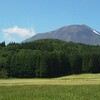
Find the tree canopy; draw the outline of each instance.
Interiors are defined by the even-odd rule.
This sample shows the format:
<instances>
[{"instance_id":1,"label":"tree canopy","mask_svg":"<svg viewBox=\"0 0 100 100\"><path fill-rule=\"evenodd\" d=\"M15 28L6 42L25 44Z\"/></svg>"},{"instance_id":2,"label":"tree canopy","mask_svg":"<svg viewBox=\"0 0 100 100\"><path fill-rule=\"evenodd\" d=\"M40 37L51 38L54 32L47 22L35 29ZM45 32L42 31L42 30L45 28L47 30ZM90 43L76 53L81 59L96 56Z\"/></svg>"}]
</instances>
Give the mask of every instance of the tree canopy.
<instances>
[{"instance_id":1,"label":"tree canopy","mask_svg":"<svg viewBox=\"0 0 100 100\"><path fill-rule=\"evenodd\" d=\"M17 78L35 78L33 77L48 78L56 77L73 74L88 73L100 73L100 46L96 45L98 46L87 45L79 43L66 42L58 40L48 39L42 39L44 40L39 40L31 42L23 43L10 43L7 45L6 46L4 41L0 45L0 78L14 77Z\"/></svg>"}]
</instances>

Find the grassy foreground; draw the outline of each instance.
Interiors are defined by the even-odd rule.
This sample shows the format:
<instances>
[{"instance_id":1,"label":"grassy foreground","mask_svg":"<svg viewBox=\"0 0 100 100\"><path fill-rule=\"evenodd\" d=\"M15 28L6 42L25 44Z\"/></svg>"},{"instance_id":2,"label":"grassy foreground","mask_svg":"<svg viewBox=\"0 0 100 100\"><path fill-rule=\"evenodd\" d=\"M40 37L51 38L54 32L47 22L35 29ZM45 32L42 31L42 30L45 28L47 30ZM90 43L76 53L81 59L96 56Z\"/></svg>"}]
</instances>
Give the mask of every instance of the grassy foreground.
<instances>
[{"instance_id":1,"label":"grassy foreground","mask_svg":"<svg viewBox=\"0 0 100 100\"><path fill-rule=\"evenodd\" d=\"M59 86L14 86L0 87L0 100L100 100L100 85L88 85L84 86L86 85L83 86L79 85L80 86L76 85L78 86L73 85L75 86L63 86L65 85L61 86L61 85Z\"/></svg>"},{"instance_id":2,"label":"grassy foreground","mask_svg":"<svg viewBox=\"0 0 100 100\"><path fill-rule=\"evenodd\" d=\"M52 79L5 79L0 80L0 100L100 100L100 74L84 74L82 75L74 75L63 77Z\"/></svg>"}]
</instances>

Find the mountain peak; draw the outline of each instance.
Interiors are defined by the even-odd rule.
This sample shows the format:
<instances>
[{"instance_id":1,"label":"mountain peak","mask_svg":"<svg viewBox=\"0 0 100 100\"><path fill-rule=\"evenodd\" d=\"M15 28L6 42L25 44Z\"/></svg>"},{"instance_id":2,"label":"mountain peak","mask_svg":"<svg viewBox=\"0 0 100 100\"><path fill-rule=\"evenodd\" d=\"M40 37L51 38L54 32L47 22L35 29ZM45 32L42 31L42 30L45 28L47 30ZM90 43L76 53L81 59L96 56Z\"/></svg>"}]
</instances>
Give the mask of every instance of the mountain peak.
<instances>
[{"instance_id":1,"label":"mountain peak","mask_svg":"<svg viewBox=\"0 0 100 100\"><path fill-rule=\"evenodd\" d=\"M82 28L92 29L90 27L84 24L81 25L76 24L72 25L65 26L62 28L81 28L84 29Z\"/></svg>"},{"instance_id":2,"label":"mountain peak","mask_svg":"<svg viewBox=\"0 0 100 100\"><path fill-rule=\"evenodd\" d=\"M100 46L100 33L86 25L82 24L83 25L73 25L65 26L53 31L45 33L38 34L24 41L27 42L28 42L40 39L57 39L69 42L69 41L77 43L83 43L88 44L97 45L99 44Z\"/></svg>"}]
</instances>

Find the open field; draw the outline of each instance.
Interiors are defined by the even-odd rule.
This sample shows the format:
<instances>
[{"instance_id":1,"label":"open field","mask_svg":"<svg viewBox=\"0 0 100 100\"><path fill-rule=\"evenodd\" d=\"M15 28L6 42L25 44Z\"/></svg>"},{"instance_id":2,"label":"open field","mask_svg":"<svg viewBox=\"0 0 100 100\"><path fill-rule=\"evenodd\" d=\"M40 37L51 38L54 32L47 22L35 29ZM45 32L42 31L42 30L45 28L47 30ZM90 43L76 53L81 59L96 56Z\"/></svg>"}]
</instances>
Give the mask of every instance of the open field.
<instances>
[{"instance_id":1,"label":"open field","mask_svg":"<svg viewBox=\"0 0 100 100\"><path fill-rule=\"evenodd\" d=\"M51 79L1 79L0 82L0 100L100 100L100 74L84 74L80 75L74 75L57 78Z\"/></svg>"},{"instance_id":2,"label":"open field","mask_svg":"<svg viewBox=\"0 0 100 100\"><path fill-rule=\"evenodd\" d=\"M4 87L6 86L1 86L0 89L0 100L100 100L100 85L80 85L78 86L79 85L75 86L76 85L72 86L71 85L69 86L63 86L65 85L61 86L62 85L58 86L47 86L41 85L43 86L8 86Z\"/></svg>"},{"instance_id":3,"label":"open field","mask_svg":"<svg viewBox=\"0 0 100 100\"><path fill-rule=\"evenodd\" d=\"M57 78L49 79L0 79L0 86L4 86L19 85L86 85L95 84L93 85L97 84L98 85L99 84L100 86L100 74L84 74L80 75L74 75Z\"/></svg>"}]
</instances>

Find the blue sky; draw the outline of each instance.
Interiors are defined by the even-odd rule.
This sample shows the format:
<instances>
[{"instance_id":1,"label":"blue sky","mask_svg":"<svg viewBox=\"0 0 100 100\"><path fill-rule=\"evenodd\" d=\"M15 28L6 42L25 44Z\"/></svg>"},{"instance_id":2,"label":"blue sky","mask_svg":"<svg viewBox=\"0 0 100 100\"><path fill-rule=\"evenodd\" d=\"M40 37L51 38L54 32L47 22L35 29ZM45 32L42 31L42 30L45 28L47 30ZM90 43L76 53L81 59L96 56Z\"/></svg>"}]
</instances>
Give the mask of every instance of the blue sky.
<instances>
[{"instance_id":1,"label":"blue sky","mask_svg":"<svg viewBox=\"0 0 100 100\"><path fill-rule=\"evenodd\" d=\"M100 0L0 0L0 42L5 41L8 43L13 41L18 42L20 42L36 34L53 30L63 26L74 24L85 24L95 29L100 32Z\"/></svg>"}]
</instances>

